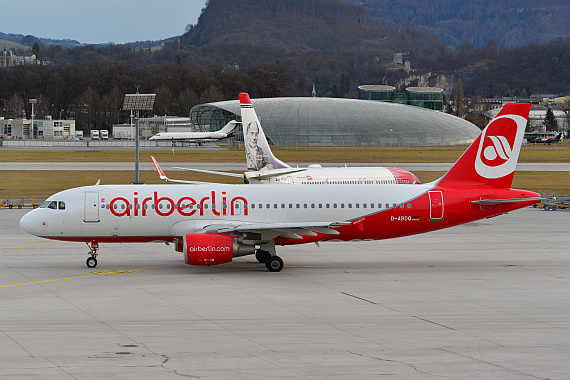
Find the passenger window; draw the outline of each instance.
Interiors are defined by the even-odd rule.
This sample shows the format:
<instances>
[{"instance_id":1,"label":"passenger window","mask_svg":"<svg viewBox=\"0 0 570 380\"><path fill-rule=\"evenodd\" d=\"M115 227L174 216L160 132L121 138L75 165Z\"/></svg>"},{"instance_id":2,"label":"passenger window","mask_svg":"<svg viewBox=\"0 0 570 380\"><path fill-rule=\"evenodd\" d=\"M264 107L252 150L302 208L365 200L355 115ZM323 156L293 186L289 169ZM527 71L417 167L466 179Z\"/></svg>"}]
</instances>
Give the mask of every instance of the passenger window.
<instances>
[{"instance_id":1,"label":"passenger window","mask_svg":"<svg viewBox=\"0 0 570 380\"><path fill-rule=\"evenodd\" d=\"M289 208L292 208L293 207L292 204L289 204Z\"/></svg>"},{"instance_id":2,"label":"passenger window","mask_svg":"<svg viewBox=\"0 0 570 380\"><path fill-rule=\"evenodd\" d=\"M59 201L58 206L59 209L61 210L65 210L65 202L61 201Z\"/></svg>"},{"instance_id":3,"label":"passenger window","mask_svg":"<svg viewBox=\"0 0 570 380\"><path fill-rule=\"evenodd\" d=\"M255 208L255 204L252 204L251 207L253 210ZM226 204L224 204L224 208L226 208Z\"/></svg>"}]
</instances>

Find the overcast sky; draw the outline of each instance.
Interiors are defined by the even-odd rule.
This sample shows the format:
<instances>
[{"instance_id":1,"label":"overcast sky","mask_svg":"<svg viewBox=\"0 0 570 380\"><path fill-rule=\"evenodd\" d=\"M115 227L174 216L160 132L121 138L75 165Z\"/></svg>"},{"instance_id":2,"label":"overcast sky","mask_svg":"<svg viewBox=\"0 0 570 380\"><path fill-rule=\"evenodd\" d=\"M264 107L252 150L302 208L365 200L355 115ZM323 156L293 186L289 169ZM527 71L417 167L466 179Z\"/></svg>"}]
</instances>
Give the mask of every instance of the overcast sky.
<instances>
[{"instance_id":1,"label":"overcast sky","mask_svg":"<svg viewBox=\"0 0 570 380\"><path fill-rule=\"evenodd\" d=\"M0 32L7 33L33 35L40 38L71 39L84 43L122 43L146 40L158 40L183 34L187 24L196 24L201 11L207 0L96 0L92 1L78 0L0 0L1 17Z\"/></svg>"}]
</instances>

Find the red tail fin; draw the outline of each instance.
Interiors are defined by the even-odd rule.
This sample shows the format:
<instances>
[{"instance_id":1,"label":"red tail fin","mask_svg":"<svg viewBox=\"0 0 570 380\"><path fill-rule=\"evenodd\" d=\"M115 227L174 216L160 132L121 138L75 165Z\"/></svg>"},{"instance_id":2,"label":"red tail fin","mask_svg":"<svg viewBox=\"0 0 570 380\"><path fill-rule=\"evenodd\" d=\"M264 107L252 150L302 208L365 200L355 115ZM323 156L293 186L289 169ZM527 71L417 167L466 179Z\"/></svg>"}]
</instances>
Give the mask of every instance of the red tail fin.
<instances>
[{"instance_id":1,"label":"red tail fin","mask_svg":"<svg viewBox=\"0 0 570 380\"><path fill-rule=\"evenodd\" d=\"M468 183L471 185L488 186L500 188L510 188L518 158L531 105L527 103L511 103L505 105L499 113L487 126L480 135L443 178L439 182L439 186L463 186Z\"/></svg>"}]
</instances>

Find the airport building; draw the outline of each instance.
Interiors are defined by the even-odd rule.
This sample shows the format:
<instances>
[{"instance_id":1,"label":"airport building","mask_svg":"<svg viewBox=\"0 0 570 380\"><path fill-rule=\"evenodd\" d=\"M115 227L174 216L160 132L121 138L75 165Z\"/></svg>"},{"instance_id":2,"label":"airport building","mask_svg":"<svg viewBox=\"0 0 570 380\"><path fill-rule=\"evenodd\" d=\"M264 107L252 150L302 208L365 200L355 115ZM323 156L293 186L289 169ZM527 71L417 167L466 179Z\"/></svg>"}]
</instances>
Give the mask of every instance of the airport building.
<instances>
[{"instance_id":1,"label":"airport building","mask_svg":"<svg viewBox=\"0 0 570 380\"><path fill-rule=\"evenodd\" d=\"M29 119L8 119L0 118L0 135L4 139L63 139L75 136L75 120L55 120L48 116L46 119L35 119L33 122L33 130L32 127L32 121Z\"/></svg>"},{"instance_id":2,"label":"airport building","mask_svg":"<svg viewBox=\"0 0 570 380\"><path fill-rule=\"evenodd\" d=\"M375 146L388 146L411 145L424 146L455 145L472 143L480 133L480 129L467 121L445 113L408 105L378 101L337 98L317 98L296 97L292 98L272 98L252 99L252 103L257 113L266 135L272 144L282 145ZM199 104L191 109L190 120L197 130L206 131L220 130L230 120L241 120L239 100ZM236 134L237 140L243 140L241 129Z\"/></svg>"},{"instance_id":3,"label":"airport building","mask_svg":"<svg viewBox=\"0 0 570 380\"><path fill-rule=\"evenodd\" d=\"M438 111L443 111L443 102L444 98L443 89L434 87L409 87L404 91L396 91L395 87L391 86L377 85L362 85L358 87L359 95L359 99L366 100L372 100L386 102L392 102L426 108Z\"/></svg>"}]
</instances>

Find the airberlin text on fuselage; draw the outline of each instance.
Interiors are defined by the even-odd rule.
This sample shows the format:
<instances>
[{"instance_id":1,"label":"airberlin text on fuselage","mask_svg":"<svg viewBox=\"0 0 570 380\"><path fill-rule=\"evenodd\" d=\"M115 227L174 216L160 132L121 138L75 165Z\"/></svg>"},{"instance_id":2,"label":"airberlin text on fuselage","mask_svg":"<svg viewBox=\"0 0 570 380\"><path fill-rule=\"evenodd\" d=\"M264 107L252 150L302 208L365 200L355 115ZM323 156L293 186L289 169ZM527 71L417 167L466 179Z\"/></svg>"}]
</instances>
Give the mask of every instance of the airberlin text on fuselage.
<instances>
[{"instance_id":1,"label":"airberlin text on fuselage","mask_svg":"<svg viewBox=\"0 0 570 380\"><path fill-rule=\"evenodd\" d=\"M130 201L123 197L117 197L112 199L109 204L109 208L112 214L118 217L129 216L146 216L149 205L154 205L154 211L160 216L170 216L176 211L183 216L192 216L199 212L199 216L203 216L205 212L211 212L214 216L228 215L229 208L229 215L233 216L236 209L236 203L238 209L243 209L243 215L248 216L248 202L245 198L240 196L232 198L229 202L226 196L226 192L221 192L221 210L217 209L216 204L216 192L211 190L211 195L202 198L198 201L191 197L185 196L175 200L169 197L159 197L158 192L154 192L153 196L140 199L138 192L134 192L134 199Z\"/></svg>"}]
</instances>

